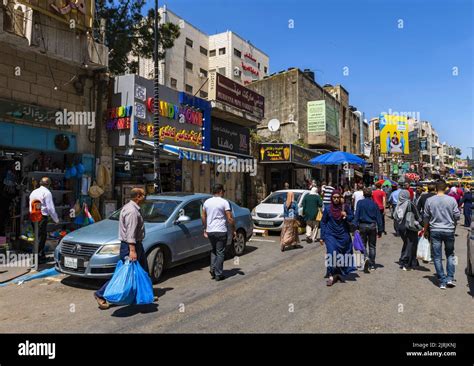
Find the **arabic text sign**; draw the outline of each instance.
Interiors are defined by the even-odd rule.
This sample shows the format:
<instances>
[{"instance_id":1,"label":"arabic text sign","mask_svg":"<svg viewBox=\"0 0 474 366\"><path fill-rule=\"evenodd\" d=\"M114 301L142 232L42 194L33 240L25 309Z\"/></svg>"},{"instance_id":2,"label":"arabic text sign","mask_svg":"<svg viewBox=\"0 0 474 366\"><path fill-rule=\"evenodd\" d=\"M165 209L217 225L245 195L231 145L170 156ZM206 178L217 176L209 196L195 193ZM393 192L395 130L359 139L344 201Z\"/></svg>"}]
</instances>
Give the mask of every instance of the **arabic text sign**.
<instances>
[{"instance_id":1,"label":"arabic text sign","mask_svg":"<svg viewBox=\"0 0 474 366\"><path fill-rule=\"evenodd\" d=\"M319 100L317 101L309 101L307 104L307 127L308 133L320 132L324 132L326 129L326 125L325 121L326 117L325 110L325 100Z\"/></svg>"},{"instance_id":2,"label":"arabic text sign","mask_svg":"<svg viewBox=\"0 0 474 366\"><path fill-rule=\"evenodd\" d=\"M264 118L264 97L216 72L210 73L210 92L209 99L223 102L235 107L243 110L259 118Z\"/></svg>"},{"instance_id":3,"label":"arabic text sign","mask_svg":"<svg viewBox=\"0 0 474 366\"><path fill-rule=\"evenodd\" d=\"M214 117L213 116L211 127L212 127L211 136L211 148L214 149L234 153L248 155L250 154L250 134L249 129L238 125L229 123Z\"/></svg>"},{"instance_id":4,"label":"arabic text sign","mask_svg":"<svg viewBox=\"0 0 474 366\"><path fill-rule=\"evenodd\" d=\"M259 152L259 158L261 162L289 162L291 157L291 150L289 144L282 144L280 145L260 145Z\"/></svg>"}]
</instances>

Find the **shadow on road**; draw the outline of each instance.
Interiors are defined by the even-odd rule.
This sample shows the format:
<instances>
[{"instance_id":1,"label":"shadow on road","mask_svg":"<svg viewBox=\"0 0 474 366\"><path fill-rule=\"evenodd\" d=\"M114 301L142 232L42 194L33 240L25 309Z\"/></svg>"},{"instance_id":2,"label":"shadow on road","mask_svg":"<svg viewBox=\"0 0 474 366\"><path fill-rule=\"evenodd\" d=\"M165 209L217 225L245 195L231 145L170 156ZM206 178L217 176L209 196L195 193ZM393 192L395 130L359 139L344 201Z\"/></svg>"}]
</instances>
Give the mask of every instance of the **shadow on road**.
<instances>
[{"instance_id":1,"label":"shadow on road","mask_svg":"<svg viewBox=\"0 0 474 366\"><path fill-rule=\"evenodd\" d=\"M160 283L174 277L189 273L195 271L208 270L210 262L210 257L207 255L195 261L183 264L169 269L164 272L162 278L160 279ZM246 246L246 249L243 255L244 256L253 252L259 248L252 246ZM232 269L230 271L241 270L239 269ZM230 258L228 259L231 261L234 259ZM227 266L224 264L224 268ZM241 272L240 274L245 274ZM234 273L234 275L238 273Z\"/></svg>"},{"instance_id":2,"label":"shadow on road","mask_svg":"<svg viewBox=\"0 0 474 366\"><path fill-rule=\"evenodd\" d=\"M69 276L61 280L61 284L72 287L80 289L98 290L106 281L106 280L93 279L76 277L72 276Z\"/></svg>"},{"instance_id":3,"label":"shadow on road","mask_svg":"<svg viewBox=\"0 0 474 366\"><path fill-rule=\"evenodd\" d=\"M227 278L229 278L238 275L245 275L245 273L240 269L242 268L232 268L234 269L226 270L224 268L223 275Z\"/></svg>"},{"instance_id":4,"label":"shadow on road","mask_svg":"<svg viewBox=\"0 0 474 366\"><path fill-rule=\"evenodd\" d=\"M470 296L474 298L474 277L467 274L467 267L465 273L466 274L468 286L469 287L469 291L467 292Z\"/></svg>"},{"instance_id":5,"label":"shadow on road","mask_svg":"<svg viewBox=\"0 0 474 366\"><path fill-rule=\"evenodd\" d=\"M439 282L436 275L425 275L427 276L423 276L423 278L429 279L433 284L434 286L439 287Z\"/></svg>"},{"instance_id":6,"label":"shadow on road","mask_svg":"<svg viewBox=\"0 0 474 366\"><path fill-rule=\"evenodd\" d=\"M121 307L114 311L110 316L123 318L128 317L136 315L140 313L144 314L157 312L158 311L158 307L159 305L155 303L151 303L153 304L137 305L130 305Z\"/></svg>"}]
</instances>

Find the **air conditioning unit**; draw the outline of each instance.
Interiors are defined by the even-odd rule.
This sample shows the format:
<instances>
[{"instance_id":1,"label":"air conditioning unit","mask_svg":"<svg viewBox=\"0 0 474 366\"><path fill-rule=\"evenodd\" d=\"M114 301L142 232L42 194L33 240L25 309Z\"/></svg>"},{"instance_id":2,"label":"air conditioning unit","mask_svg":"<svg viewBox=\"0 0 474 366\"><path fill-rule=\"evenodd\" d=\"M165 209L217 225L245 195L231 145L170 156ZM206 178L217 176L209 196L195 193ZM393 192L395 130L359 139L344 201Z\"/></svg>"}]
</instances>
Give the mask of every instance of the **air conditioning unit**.
<instances>
[{"instance_id":1,"label":"air conditioning unit","mask_svg":"<svg viewBox=\"0 0 474 366\"><path fill-rule=\"evenodd\" d=\"M205 78L205 77L204 73L200 72L199 75L200 78Z\"/></svg>"},{"instance_id":2,"label":"air conditioning unit","mask_svg":"<svg viewBox=\"0 0 474 366\"><path fill-rule=\"evenodd\" d=\"M242 75L242 72L239 67L235 67L234 70L234 76L239 77Z\"/></svg>"}]
</instances>

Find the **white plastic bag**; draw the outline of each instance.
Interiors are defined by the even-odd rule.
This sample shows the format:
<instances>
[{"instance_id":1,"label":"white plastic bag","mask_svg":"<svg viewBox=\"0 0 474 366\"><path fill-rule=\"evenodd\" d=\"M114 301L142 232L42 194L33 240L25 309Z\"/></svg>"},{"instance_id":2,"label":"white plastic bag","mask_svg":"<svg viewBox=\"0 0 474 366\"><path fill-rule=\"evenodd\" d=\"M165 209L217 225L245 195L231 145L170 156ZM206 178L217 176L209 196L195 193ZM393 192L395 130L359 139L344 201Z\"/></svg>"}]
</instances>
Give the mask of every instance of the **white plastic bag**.
<instances>
[{"instance_id":1,"label":"white plastic bag","mask_svg":"<svg viewBox=\"0 0 474 366\"><path fill-rule=\"evenodd\" d=\"M417 258L427 262L431 261L431 248L429 240L422 236L419 240L418 244L417 253Z\"/></svg>"}]
</instances>

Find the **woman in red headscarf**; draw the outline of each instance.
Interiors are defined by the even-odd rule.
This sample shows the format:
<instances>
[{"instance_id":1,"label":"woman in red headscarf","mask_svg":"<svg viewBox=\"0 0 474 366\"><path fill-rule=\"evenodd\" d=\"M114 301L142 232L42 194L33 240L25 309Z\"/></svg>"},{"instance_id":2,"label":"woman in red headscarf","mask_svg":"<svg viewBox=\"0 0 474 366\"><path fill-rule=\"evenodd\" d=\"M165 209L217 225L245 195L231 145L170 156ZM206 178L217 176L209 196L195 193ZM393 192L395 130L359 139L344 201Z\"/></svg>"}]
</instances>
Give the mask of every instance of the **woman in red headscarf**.
<instances>
[{"instance_id":1,"label":"woman in red headscarf","mask_svg":"<svg viewBox=\"0 0 474 366\"><path fill-rule=\"evenodd\" d=\"M340 190L336 190L332 193L330 205L324 210L321 225L321 244L326 244L326 264L327 270L325 278L328 278L327 282L327 286L331 286L339 280L343 283L343 277L349 273L356 270L354 263L353 249L349 223L353 220L354 216L352 211L350 205L344 204L344 199Z\"/></svg>"}]
</instances>

